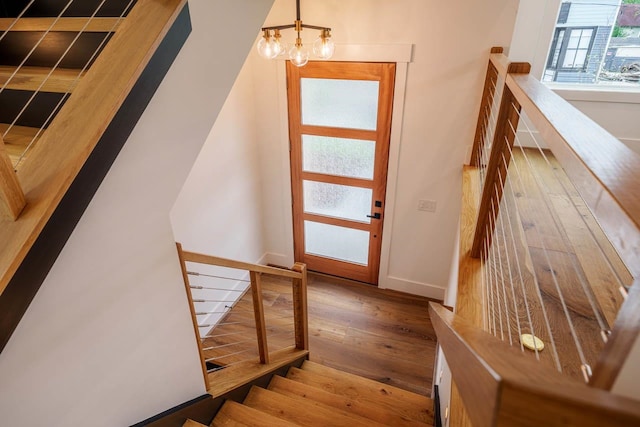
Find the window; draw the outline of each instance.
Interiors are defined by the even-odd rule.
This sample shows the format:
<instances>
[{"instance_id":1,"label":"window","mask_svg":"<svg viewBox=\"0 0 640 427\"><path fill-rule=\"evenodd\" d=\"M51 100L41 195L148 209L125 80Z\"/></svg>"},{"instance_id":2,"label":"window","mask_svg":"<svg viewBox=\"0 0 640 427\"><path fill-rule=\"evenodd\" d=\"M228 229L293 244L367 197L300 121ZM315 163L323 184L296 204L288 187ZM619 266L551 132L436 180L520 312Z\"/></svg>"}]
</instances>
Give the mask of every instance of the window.
<instances>
[{"instance_id":1,"label":"window","mask_svg":"<svg viewBox=\"0 0 640 427\"><path fill-rule=\"evenodd\" d=\"M552 42L550 48L542 81L565 83L640 86L640 3L636 0L573 0L562 2L560 8Z\"/></svg>"}]
</instances>

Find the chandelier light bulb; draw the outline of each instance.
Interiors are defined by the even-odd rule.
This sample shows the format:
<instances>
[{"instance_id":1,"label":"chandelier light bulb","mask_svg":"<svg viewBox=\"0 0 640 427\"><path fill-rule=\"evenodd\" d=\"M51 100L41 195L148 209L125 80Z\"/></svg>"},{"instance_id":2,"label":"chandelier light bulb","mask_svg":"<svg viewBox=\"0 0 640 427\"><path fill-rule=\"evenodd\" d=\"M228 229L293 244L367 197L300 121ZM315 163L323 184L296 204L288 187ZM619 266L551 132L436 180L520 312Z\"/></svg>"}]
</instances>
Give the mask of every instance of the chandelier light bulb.
<instances>
[{"instance_id":1,"label":"chandelier light bulb","mask_svg":"<svg viewBox=\"0 0 640 427\"><path fill-rule=\"evenodd\" d=\"M289 58L293 64L299 67L306 65L309 59L309 53L305 47L302 44L299 38L295 45L289 51Z\"/></svg>"},{"instance_id":2,"label":"chandelier light bulb","mask_svg":"<svg viewBox=\"0 0 640 427\"><path fill-rule=\"evenodd\" d=\"M270 30L265 30L263 36L257 44L257 48L259 55L266 59L272 59L276 57L279 53L273 38L270 35Z\"/></svg>"},{"instance_id":3,"label":"chandelier light bulb","mask_svg":"<svg viewBox=\"0 0 640 427\"><path fill-rule=\"evenodd\" d=\"M335 45L331 39L330 30L324 29L319 37L315 41L313 45L313 51L315 56L321 59L327 60L331 58L335 50Z\"/></svg>"},{"instance_id":4,"label":"chandelier light bulb","mask_svg":"<svg viewBox=\"0 0 640 427\"><path fill-rule=\"evenodd\" d=\"M277 28L274 32L274 36L272 38L273 43L273 47L276 53L276 57L280 56L284 56L287 52L287 47L286 43L283 42L281 38L280 32Z\"/></svg>"}]
</instances>

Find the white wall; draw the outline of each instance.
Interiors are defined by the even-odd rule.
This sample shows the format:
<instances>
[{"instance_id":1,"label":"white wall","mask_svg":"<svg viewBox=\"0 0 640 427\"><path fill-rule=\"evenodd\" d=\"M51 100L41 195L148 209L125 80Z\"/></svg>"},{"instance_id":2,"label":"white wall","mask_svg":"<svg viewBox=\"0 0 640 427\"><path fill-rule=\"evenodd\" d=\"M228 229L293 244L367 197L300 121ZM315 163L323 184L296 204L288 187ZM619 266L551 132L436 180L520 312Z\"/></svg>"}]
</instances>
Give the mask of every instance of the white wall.
<instances>
[{"instance_id":1,"label":"white wall","mask_svg":"<svg viewBox=\"0 0 640 427\"><path fill-rule=\"evenodd\" d=\"M265 17L271 4L270 0L191 0L193 32L89 206L5 349L0 355L0 424L10 426L33 426L45 423L50 426L122 426L132 424L204 393L204 387L169 218L170 210L202 144L205 140Z\"/></svg>"},{"instance_id":2,"label":"white wall","mask_svg":"<svg viewBox=\"0 0 640 427\"><path fill-rule=\"evenodd\" d=\"M514 0L427 2L420 0L402 0L391 2L380 0L302 1L302 18L305 23L331 26L334 39L339 44L414 44L413 62L409 65L403 118L394 117L394 126L400 126L402 135L396 182L394 224L385 223L385 229L393 231L388 250L389 258L381 261L388 264L388 275L380 278L380 286L442 298L447 284L457 229L461 192L461 167L475 130L475 120L468 119L477 115L489 48L496 45L509 45L518 2ZM268 249L289 264L292 260L291 209L286 126L282 126L275 101L282 88L277 86L278 68L273 62L263 61L262 65L255 64L256 89L259 94L260 128L263 168L266 172L263 188L265 193L266 240ZM272 25L290 22L293 18L292 1L277 0L265 23ZM429 199L438 201L437 213L431 214L417 211L417 199ZM304 30L304 40L312 42L317 34Z\"/></svg>"}]
</instances>

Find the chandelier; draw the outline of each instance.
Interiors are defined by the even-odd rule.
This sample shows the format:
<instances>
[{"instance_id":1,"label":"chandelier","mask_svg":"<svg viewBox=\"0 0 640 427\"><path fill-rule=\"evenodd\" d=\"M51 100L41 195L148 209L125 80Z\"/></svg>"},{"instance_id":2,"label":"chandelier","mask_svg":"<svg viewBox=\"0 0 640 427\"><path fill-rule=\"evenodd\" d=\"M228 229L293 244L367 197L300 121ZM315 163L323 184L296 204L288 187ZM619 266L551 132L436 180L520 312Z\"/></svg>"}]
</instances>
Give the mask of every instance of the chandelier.
<instances>
[{"instance_id":1,"label":"chandelier","mask_svg":"<svg viewBox=\"0 0 640 427\"><path fill-rule=\"evenodd\" d=\"M336 47L331 39L331 28L303 24L301 20L300 7L300 0L296 0L296 19L294 24L265 27L260 30L264 33L257 45L258 54L267 59L272 59L283 56L287 54L292 63L299 67L306 65L309 59L309 50L303 45L300 33L304 28L318 30L320 34L313 44L313 54L319 59L327 59L331 58ZM287 45L281 39L280 30L288 29L294 28L297 33L296 43L288 50Z\"/></svg>"}]
</instances>

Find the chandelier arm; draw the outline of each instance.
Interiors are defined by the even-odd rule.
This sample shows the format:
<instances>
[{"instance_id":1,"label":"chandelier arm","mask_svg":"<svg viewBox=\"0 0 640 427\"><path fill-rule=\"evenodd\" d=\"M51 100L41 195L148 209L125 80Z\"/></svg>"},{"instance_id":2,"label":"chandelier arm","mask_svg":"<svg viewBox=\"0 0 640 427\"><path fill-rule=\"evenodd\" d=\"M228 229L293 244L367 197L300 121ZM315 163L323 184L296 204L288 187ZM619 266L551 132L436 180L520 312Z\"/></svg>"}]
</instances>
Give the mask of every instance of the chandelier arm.
<instances>
[{"instance_id":1,"label":"chandelier arm","mask_svg":"<svg viewBox=\"0 0 640 427\"><path fill-rule=\"evenodd\" d=\"M302 27L305 28L317 30L326 30L331 31L331 28L312 25L302 24Z\"/></svg>"},{"instance_id":2,"label":"chandelier arm","mask_svg":"<svg viewBox=\"0 0 640 427\"><path fill-rule=\"evenodd\" d=\"M261 29L262 31L269 30L280 30L292 28L295 28L296 25L294 24L290 24L288 25L272 26L268 27L264 27Z\"/></svg>"}]
</instances>

